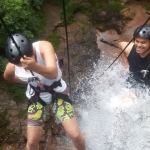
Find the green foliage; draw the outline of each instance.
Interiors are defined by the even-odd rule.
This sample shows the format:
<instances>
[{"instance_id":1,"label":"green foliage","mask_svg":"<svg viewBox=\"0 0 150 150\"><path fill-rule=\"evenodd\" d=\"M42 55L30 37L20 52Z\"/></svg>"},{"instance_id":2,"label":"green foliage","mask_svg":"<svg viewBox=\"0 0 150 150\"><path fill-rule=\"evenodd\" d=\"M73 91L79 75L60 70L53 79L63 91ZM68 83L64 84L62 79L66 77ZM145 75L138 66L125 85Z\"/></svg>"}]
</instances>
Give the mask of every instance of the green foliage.
<instances>
[{"instance_id":1,"label":"green foliage","mask_svg":"<svg viewBox=\"0 0 150 150\"><path fill-rule=\"evenodd\" d=\"M26 85L18 84L13 84L9 87L8 88L8 92L10 92L13 97L14 101L16 101L17 104L22 103L23 103L25 99L25 95Z\"/></svg>"},{"instance_id":2,"label":"green foliage","mask_svg":"<svg viewBox=\"0 0 150 150\"><path fill-rule=\"evenodd\" d=\"M2 72L3 73L5 69L6 65L8 62L8 60L7 59L0 56L0 72Z\"/></svg>"},{"instance_id":3,"label":"green foliage","mask_svg":"<svg viewBox=\"0 0 150 150\"><path fill-rule=\"evenodd\" d=\"M7 114L7 111L6 110L0 113L0 119L2 122L1 127L5 127L4 128L8 125L9 125L10 122L6 114Z\"/></svg>"},{"instance_id":4,"label":"green foliage","mask_svg":"<svg viewBox=\"0 0 150 150\"><path fill-rule=\"evenodd\" d=\"M68 25L76 21L74 17L74 14L80 11L80 12L84 12L86 9L82 4L78 3L71 3L67 5L66 6L65 10L67 23ZM63 21L64 19L64 12L61 12L60 16Z\"/></svg>"},{"instance_id":5,"label":"green foliage","mask_svg":"<svg viewBox=\"0 0 150 150\"><path fill-rule=\"evenodd\" d=\"M100 4L109 3L109 0L85 0L92 5Z\"/></svg>"},{"instance_id":6,"label":"green foliage","mask_svg":"<svg viewBox=\"0 0 150 150\"><path fill-rule=\"evenodd\" d=\"M90 5L88 9L90 9L88 10L93 12L94 10L95 12L99 9L102 10L111 12L110 11L113 13L119 13L124 7L118 0L114 0L116 1L110 3L107 1L97 3L99 2L93 2L92 5Z\"/></svg>"},{"instance_id":7,"label":"green foliage","mask_svg":"<svg viewBox=\"0 0 150 150\"><path fill-rule=\"evenodd\" d=\"M44 0L30 0L31 4L31 6L36 7L34 8L40 9L42 5Z\"/></svg>"},{"instance_id":8,"label":"green foliage","mask_svg":"<svg viewBox=\"0 0 150 150\"><path fill-rule=\"evenodd\" d=\"M12 34L17 32L26 34L28 36L31 38L35 36L39 36L42 33L44 24L45 24L45 19L43 14L41 13L37 13L33 8L31 5L29 0L22 0L24 1L18 0L0 0L0 13L3 14L3 19L8 28ZM4 43L8 35L2 23L0 21L0 34L4 36L0 36L0 48L3 49L4 49Z\"/></svg>"},{"instance_id":9,"label":"green foliage","mask_svg":"<svg viewBox=\"0 0 150 150\"><path fill-rule=\"evenodd\" d=\"M103 22L102 22L98 24L97 25L96 27L100 29L102 30L100 31L106 31L107 29L107 27L105 23Z\"/></svg>"},{"instance_id":10,"label":"green foliage","mask_svg":"<svg viewBox=\"0 0 150 150\"><path fill-rule=\"evenodd\" d=\"M73 58L73 63L78 62L78 60L82 57L86 55L84 53L80 53Z\"/></svg>"},{"instance_id":11,"label":"green foliage","mask_svg":"<svg viewBox=\"0 0 150 150\"><path fill-rule=\"evenodd\" d=\"M115 13L119 13L124 7L120 2L116 0L115 2L114 0L114 2L110 4L110 9Z\"/></svg>"},{"instance_id":12,"label":"green foliage","mask_svg":"<svg viewBox=\"0 0 150 150\"><path fill-rule=\"evenodd\" d=\"M19 118L23 118L21 119L26 118L27 114L27 109L20 109L19 114Z\"/></svg>"},{"instance_id":13,"label":"green foliage","mask_svg":"<svg viewBox=\"0 0 150 150\"><path fill-rule=\"evenodd\" d=\"M47 37L47 40L52 43L53 46L55 51L57 51L61 41L60 42L61 37L56 33L53 33Z\"/></svg>"},{"instance_id":14,"label":"green foliage","mask_svg":"<svg viewBox=\"0 0 150 150\"><path fill-rule=\"evenodd\" d=\"M55 0L55 4L58 6L62 6L63 4L63 0ZM70 0L64 0L65 5L67 5L68 4Z\"/></svg>"},{"instance_id":15,"label":"green foliage","mask_svg":"<svg viewBox=\"0 0 150 150\"><path fill-rule=\"evenodd\" d=\"M124 8L125 8L120 2L119 0L115 0L112 2L111 2L108 0L96 0L90 1L92 0L85 0L87 1L91 4L86 7L88 7L87 11L88 9L88 15L92 22L94 26L100 30L101 31L105 31L112 28L116 29L117 28L117 24L116 22L120 20L122 20L122 14L119 12Z\"/></svg>"},{"instance_id":16,"label":"green foliage","mask_svg":"<svg viewBox=\"0 0 150 150\"><path fill-rule=\"evenodd\" d=\"M149 14L150 12L150 5L148 5L144 3L142 4L144 8L145 7L146 10Z\"/></svg>"},{"instance_id":17,"label":"green foliage","mask_svg":"<svg viewBox=\"0 0 150 150\"><path fill-rule=\"evenodd\" d=\"M0 130L0 136L1 134L0 138L1 138L0 146L2 146L2 141L3 141L7 138L10 133L12 133L12 130L8 129L7 128L7 127L10 123L10 121L7 116L6 113L7 115L7 111L5 110L6 111L1 111L0 114L0 123L1 121L0 125L1 123ZM2 150L2 147L0 147L0 150Z\"/></svg>"}]
</instances>

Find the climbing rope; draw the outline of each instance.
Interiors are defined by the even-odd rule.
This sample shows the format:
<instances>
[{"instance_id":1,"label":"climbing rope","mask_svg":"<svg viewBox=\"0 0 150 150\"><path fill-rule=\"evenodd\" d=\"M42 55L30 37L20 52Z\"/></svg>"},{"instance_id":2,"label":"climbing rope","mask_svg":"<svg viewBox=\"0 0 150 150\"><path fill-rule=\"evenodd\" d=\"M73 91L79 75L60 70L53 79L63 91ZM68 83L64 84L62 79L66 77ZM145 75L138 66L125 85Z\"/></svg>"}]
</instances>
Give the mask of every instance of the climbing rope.
<instances>
[{"instance_id":1,"label":"climbing rope","mask_svg":"<svg viewBox=\"0 0 150 150\"><path fill-rule=\"evenodd\" d=\"M66 15L65 4L65 0L63 0L63 9L64 19L65 29L66 37L67 51L67 55L68 69L68 78L69 82L68 80L70 89L71 91L70 80L70 63L69 50L68 38L67 25Z\"/></svg>"}]
</instances>

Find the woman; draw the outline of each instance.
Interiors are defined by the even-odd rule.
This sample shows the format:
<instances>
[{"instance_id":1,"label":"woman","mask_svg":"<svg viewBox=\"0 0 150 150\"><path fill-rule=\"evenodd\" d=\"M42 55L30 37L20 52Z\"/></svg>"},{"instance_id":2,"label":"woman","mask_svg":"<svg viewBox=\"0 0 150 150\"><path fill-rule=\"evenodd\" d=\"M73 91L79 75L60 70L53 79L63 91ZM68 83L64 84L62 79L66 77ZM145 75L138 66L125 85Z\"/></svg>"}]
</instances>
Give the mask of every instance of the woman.
<instances>
[{"instance_id":1,"label":"woman","mask_svg":"<svg viewBox=\"0 0 150 150\"><path fill-rule=\"evenodd\" d=\"M44 119L46 107L48 104L53 102L53 110L57 118L61 121L64 128L69 136L72 140L75 147L79 150L85 150L85 141L83 136L78 126L77 120L76 120L71 102L68 96L67 86L65 82L62 78L62 73L60 69L58 64L58 60L53 48L52 44L46 41L39 41L32 44L30 40L25 35L21 34L13 34L11 39L9 36L6 41L6 55L9 61L4 72L4 78L12 82L19 83L27 84L26 95L28 99L28 110L27 133L27 141L26 150L39 150L39 143L42 132L42 127L44 123Z\"/></svg>"}]
</instances>

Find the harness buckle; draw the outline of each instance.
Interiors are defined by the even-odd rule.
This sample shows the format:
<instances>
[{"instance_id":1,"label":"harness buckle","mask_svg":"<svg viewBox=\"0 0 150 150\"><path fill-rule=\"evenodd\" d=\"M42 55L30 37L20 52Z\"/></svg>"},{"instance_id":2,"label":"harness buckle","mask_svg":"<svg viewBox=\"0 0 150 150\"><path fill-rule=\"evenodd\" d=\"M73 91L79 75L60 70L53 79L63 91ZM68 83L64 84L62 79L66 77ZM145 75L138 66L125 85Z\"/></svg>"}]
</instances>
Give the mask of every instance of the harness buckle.
<instances>
[{"instance_id":1,"label":"harness buckle","mask_svg":"<svg viewBox=\"0 0 150 150\"><path fill-rule=\"evenodd\" d=\"M145 78L149 71L147 70L141 70L142 75L143 73L143 78Z\"/></svg>"},{"instance_id":2,"label":"harness buckle","mask_svg":"<svg viewBox=\"0 0 150 150\"><path fill-rule=\"evenodd\" d=\"M39 77L35 76L30 77L28 79L28 83L31 82L35 82L33 81L39 82L40 82L40 81Z\"/></svg>"}]
</instances>

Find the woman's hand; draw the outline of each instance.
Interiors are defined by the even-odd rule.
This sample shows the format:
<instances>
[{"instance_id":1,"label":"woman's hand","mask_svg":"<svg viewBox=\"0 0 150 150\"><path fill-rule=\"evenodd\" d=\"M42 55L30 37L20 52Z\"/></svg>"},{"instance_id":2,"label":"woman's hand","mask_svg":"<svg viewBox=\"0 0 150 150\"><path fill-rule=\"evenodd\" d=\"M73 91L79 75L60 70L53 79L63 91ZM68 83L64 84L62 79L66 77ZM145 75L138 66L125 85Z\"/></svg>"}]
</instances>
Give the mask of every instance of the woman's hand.
<instances>
[{"instance_id":1,"label":"woman's hand","mask_svg":"<svg viewBox=\"0 0 150 150\"><path fill-rule=\"evenodd\" d=\"M25 54L23 59L22 57L20 60L20 61L22 65L23 68L27 70L34 70L35 65L36 67L37 62L35 60L34 56L30 57L27 57Z\"/></svg>"}]
</instances>

